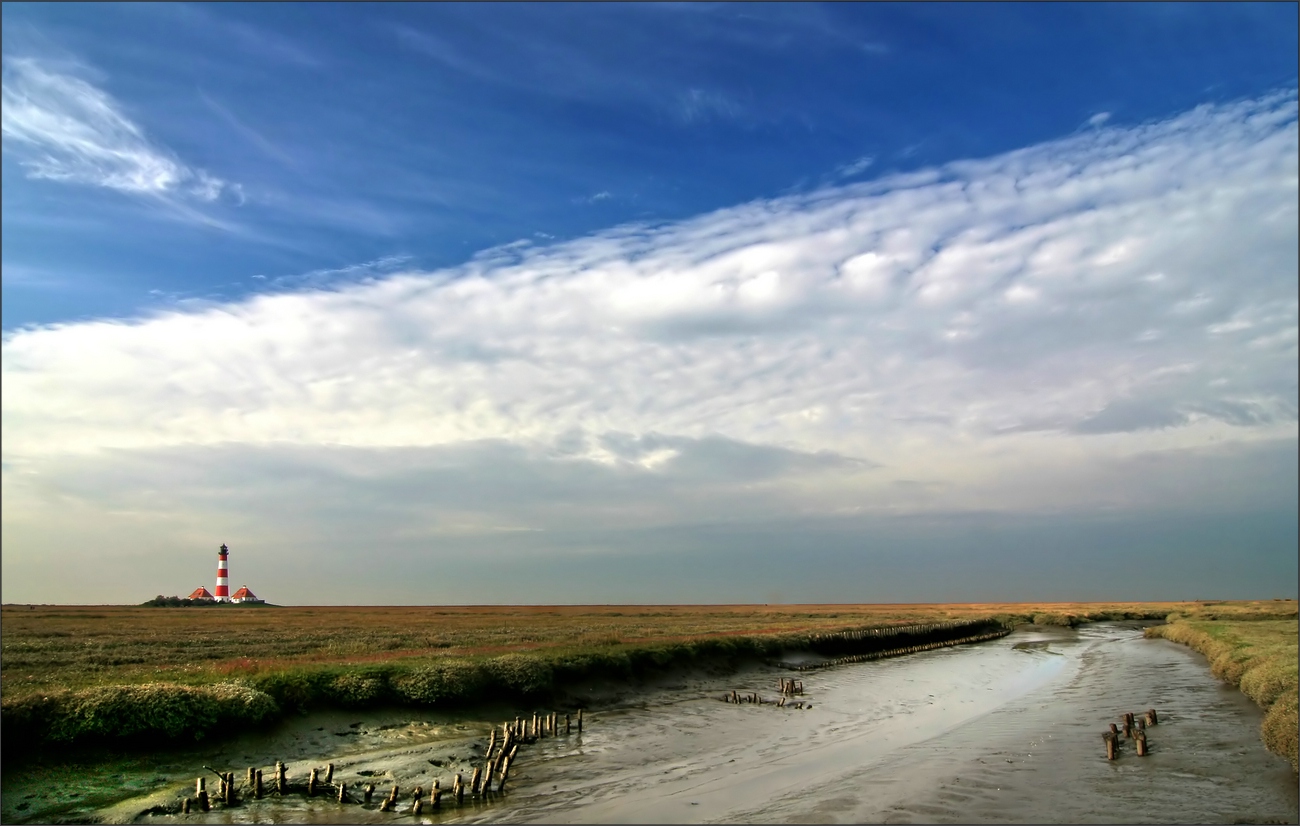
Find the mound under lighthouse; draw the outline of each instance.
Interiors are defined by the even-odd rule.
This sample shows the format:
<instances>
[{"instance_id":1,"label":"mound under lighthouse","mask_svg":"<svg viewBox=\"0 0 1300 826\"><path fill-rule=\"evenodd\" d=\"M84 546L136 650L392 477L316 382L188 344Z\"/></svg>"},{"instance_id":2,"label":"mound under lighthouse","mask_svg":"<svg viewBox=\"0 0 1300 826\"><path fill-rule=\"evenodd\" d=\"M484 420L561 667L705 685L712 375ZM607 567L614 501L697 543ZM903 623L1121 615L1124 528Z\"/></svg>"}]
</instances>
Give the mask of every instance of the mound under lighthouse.
<instances>
[{"instance_id":1,"label":"mound under lighthouse","mask_svg":"<svg viewBox=\"0 0 1300 826\"><path fill-rule=\"evenodd\" d=\"M224 543L219 547L217 575L214 597L217 602L230 602L228 567L228 560L229 550Z\"/></svg>"}]
</instances>

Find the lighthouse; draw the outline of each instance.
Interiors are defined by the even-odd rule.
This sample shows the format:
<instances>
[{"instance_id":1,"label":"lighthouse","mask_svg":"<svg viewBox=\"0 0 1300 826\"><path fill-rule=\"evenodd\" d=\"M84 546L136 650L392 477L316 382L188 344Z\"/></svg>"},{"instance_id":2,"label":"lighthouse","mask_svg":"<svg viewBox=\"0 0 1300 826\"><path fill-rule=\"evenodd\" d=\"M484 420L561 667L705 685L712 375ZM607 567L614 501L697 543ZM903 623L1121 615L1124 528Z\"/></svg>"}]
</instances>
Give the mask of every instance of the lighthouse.
<instances>
[{"instance_id":1,"label":"lighthouse","mask_svg":"<svg viewBox=\"0 0 1300 826\"><path fill-rule=\"evenodd\" d=\"M230 602L228 570L228 556L229 552L227 546L223 543L219 549L217 575L214 597L217 602Z\"/></svg>"}]
</instances>

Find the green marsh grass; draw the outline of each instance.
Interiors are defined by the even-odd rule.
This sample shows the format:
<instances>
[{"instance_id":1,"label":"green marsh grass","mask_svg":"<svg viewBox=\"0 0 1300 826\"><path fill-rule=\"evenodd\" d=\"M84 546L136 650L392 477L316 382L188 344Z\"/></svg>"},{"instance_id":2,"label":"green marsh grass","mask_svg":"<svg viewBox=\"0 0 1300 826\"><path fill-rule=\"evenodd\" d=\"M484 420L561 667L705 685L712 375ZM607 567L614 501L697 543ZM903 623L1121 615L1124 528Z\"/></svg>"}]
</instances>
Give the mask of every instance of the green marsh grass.
<instances>
[{"instance_id":1,"label":"green marsh grass","mask_svg":"<svg viewBox=\"0 0 1300 826\"><path fill-rule=\"evenodd\" d=\"M1297 635L1300 631L1294 602L1288 602L1290 617L1284 617L1285 607L1272 612L1257 608L1245 609L1240 606L1201 606L1172 615L1168 624L1146 629L1147 636L1160 637L1187 645L1207 657L1215 675L1239 689L1266 712L1261 728L1261 738L1269 750L1288 759L1294 770L1298 768L1297 745L1298 654Z\"/></svg>"}]
</instances>

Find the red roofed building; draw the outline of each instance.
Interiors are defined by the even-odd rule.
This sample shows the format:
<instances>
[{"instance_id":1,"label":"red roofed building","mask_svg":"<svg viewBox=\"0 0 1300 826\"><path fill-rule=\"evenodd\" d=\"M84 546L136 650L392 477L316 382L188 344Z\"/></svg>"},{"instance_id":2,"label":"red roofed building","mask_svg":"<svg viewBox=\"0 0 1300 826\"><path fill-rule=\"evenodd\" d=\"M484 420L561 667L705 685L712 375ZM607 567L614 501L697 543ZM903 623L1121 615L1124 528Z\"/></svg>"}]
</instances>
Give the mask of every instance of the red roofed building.
<instances>
[{"instance_id":1,"label":"red roofed building","mask_svg":"<svg viewBox=\"0 0 1300 826\"><path fill-rule=\"evenodd\" d=\"M194 600L205 600L210 601L215 599L213 595L204 587L200 587L188 596L187 599Z\"/></svg>"},{"instance_id":2,"label":"red roofed building","mask_svg":"<svg viewBox=\"0 0 1300 826\"><path fill-rule=\"evenodd\" d=\"M235 603L250 602L248 603L263 602L258 598L245 586L240 588L231 596L230 601Z\"/></svg>"}]
</instances>

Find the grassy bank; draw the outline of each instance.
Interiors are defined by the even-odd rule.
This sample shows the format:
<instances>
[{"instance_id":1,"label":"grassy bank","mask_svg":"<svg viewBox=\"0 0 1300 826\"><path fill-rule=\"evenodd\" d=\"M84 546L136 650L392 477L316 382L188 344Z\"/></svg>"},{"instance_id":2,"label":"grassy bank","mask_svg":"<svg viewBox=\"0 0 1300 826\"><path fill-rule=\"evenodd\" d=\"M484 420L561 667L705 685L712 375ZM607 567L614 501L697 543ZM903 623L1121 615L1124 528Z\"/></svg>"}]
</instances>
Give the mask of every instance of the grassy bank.
<instances>
[{"instance_id":1,"label":"grassy bank","mask_svg":"<svg viewBox=\"0 0 1300 826\"><path fill-rule=\"evenodd\" d=\"M1206 656L1214 674L1238 689L1267 712L1261 727L1261 738L1269 750L1288 759L1294 770L1298 768L1297 741L1298 626L1294 601L1277 606L1279 610L1248 611L1236 606L1201 606L1185 614L1172 615L1168 624L1147 629L1146 634L1184 644ZM1283 617L1287 604L1290 618Z\"/></svg>"},{"instance_id":2,"label":"grassy bank","mask_svg":"<svg viewBox=\"0 0 1300 826\"><path fill-rule=\"evenodd\" d=\"M814 637L856 629L942 622L983 622L1069 625L1104 619L1151 618L1197 610L1192 603L1124 604L769 606L647 606L284 608L243 611L238 605L201 611L134 607L4 606L0 677L5 744L202 738L215 730L233 732L318 706L360 707L390 704L448 707L487 701L537 699L585 680L623 681L656 674L669 667L732 664L811 646Z\"/></svg>"}]
</instances>

